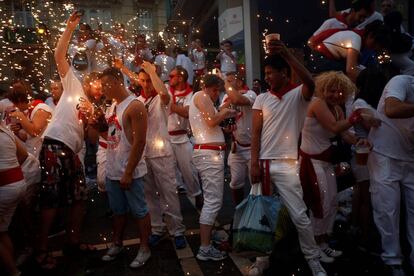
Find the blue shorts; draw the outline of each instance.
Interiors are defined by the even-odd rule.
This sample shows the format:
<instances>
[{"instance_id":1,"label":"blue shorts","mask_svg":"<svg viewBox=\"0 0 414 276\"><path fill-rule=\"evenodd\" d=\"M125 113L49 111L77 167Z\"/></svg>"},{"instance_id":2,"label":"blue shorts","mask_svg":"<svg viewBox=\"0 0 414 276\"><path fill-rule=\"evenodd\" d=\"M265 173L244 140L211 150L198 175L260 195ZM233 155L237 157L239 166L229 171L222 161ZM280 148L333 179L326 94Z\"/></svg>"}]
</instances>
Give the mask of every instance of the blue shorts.
<instances>
[{"instance_id":1,"label":"blue shorts","mask_svg":"<svg viewBox=\"0 0 414 276\"><path fill-rule=\"evenodd\" d=\"M143 218L148 212L147 204L146 203L144 193L144 183L142 178L133 179L129 190L125 190L121 189L120 185L120 181L107 178L105 185L110 207L115 215L123 215L130 211L134 217L139 218Z\"/></svg>"}]
</instances>

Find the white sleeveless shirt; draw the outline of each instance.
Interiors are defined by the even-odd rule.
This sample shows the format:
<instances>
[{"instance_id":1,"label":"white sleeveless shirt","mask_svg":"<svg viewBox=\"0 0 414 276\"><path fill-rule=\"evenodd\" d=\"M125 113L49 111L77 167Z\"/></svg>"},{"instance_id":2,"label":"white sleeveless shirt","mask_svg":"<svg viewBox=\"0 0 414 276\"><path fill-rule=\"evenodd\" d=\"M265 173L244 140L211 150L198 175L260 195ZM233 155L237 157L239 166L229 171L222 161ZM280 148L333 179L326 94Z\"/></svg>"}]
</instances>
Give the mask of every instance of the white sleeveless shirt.
<instances>
[{"instance_id":1,"label":"white sleeveless shirt","mask_svg":"<svg viewBox=\"0 0 414 276\"><path fill-rule=\"evenodd\" d=\"M329 131L322 127L322 125L318 122L316 118L312 117L306 117L302 131L302 135L301 150L308 154L317 154L321 153L330 147L331 143L330 138L335 137L335 134Z\"/></svg>"},{"instance_id":2,"label":"white sleeveless shirt","mask_svg":"<svg viewBox=\"0 0 414 276\"><path fill-rule=\"evenodd\" d=\"M108 137L107 144L108 142L106 169L106 177L112 180L121 180L128 162L129 155L131 150L131 145L126 136L124 131L123 118L124 112L132 101L137 100L136 96L130 95L120 103L116 105L113 115L108 120ZM142 156L133 173L133 179L143 177L147 172L146 164Z\"/></svg>"},{"instance_id":3,"label":"white sleeveless shirt","mask_svg":"<svg viewBox=\"0 0 414 276\"><path fill-rule=\"evenodd\" d=\"M211 127L207 124L200 111L196 106L194 102L194 99L199 96L198 93L202 93L201 91L196 93L191 100L189 108L189 119L195 142L195 144L202 144L221 143L225 143L224 136L220 126Z\"/></svg>"}]
</instances>

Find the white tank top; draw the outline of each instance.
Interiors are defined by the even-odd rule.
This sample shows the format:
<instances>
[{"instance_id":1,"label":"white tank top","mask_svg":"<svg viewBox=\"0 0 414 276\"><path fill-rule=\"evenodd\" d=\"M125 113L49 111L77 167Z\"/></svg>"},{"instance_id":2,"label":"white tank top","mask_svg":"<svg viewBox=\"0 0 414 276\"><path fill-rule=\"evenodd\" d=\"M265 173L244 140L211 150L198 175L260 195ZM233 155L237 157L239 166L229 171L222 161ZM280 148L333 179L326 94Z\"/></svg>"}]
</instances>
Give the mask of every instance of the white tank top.
<instances>
[{"instance_id":1,"label":"white tank top","mask_svg":"<svg viewBox=\"0 0 414 276\"><path fill-rule=\"evenodd\" d=\"M211 127L206 123L199 110L195 105L194 100L199 95L197 94L203 92L198 92L191 100L189 111L189 119L194 138L196 144L202 144L221 143L225 143L224 136L220 126Z\"/></svg>"},{"instance_id":2,"label":"white tank top","mask_svg":"<svg viewBox=\"0 0 414 276\"><path fill-rule=\"evenodd\" d=\"M130 95L115 107L114 113L108 120L108 137L107 142L108 146L107 150L106 177L112 180L121 180L128 162L131 146L125 134L122 120L124 112L131 102L138 99L134 96ZM147 172L145 162L142 157L134 171L133 178L134 179L144 176Z\"/></svg>"},{"instance_id":3,"label":"white tank top","mask_svg":"<svg viewBox=\"0 0 414 276\"><path fill-rule=\"evenodd\" d=\"M302 135L301 150L309 154L317 154L321 153L325 150L331 146L330 138L332 138L336 135L322 127L322 125L318 122L316 118L312 117L306 117L302 131Z\"/></svg>"},{"instance_id":4,"label":"white tank top","mask_svg":"<svg viewBox=\"0 0 414 276\"><path fill-rule=\"evenodd\" d=\"M14 136L14 134L3 126L0 126L0 170L4 170L13 168L18 167L20 166L18 162L16 151L16 146Z\"/></svg>"}]
</instances>

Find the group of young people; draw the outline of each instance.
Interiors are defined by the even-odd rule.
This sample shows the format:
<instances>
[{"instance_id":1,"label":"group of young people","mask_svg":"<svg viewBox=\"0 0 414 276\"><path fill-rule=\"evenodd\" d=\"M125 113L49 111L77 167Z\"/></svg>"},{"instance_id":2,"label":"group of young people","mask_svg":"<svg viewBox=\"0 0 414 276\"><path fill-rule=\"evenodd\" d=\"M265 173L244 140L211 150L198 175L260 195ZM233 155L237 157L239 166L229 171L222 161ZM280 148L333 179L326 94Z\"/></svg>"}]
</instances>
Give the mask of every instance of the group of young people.
<instances>
[{"instance_id":1,"label":"group of young people","mask_svg":"<svg viewBox=\"0 0 414 276\"><path fill-rule=\"evenodd\" d=\"M231 42L225 41L222 52L216 57L223 60L221 73L207 74L201 62L203 50L197 41L191 51L194 66L185 68L184 64L168 66L167 58L152 59L139 40L136 52L147 52L136 56L133 61L137 68L131 68L122 49L115 43L111 66L82 74L73 60L69 63L66 57L73 34L81 19L75 12L71 15L56 47L55 58L60 79L51 83L52 97L44 103L28 98L30 90L24 82L14 82L7 99L1 101L1 112L8 115L0 126L1 151L0 164L0 227L0 260L10 275L18 275L12 244L7 231L17 205L24 205L23 209L29 210L37 197L40 208L40 226L33 259L43 269L53 269L57 263L48 253L48 233L61 207L70 207L68 237L63 253L68 254L95 249L90 245L81 243L80 231L88 194L83 165L85 139L99 144L97 156L98 171L97 176L98 188L106 193L113 216L113 230L112 245L102 257L102 261L113 261L123 250L123 235L128 211L136 220L140 242L138 253L130 264L131 269L143 266L151 256L151 248L167 235L173 237L176 249L186 248L187 244L177 188L182 183L200 213L200 245L196 258L202 261L226 259L226 253L211 245L212 231L223 201L225 161L227 151L231 177L230 185L235 206L244 199L244 185L261 183L266 189L279 194L297 231L301 249L313 275L322 276L327 274L320 262L330 263L343 254L329 245L337 210L337 168L335 138L352 145L353 152L362 147L370 149L368 165L361 164L355 156L350 160L357 183L355 191L361 202L353 207L361 210L356 224L364 232L372 203L374 221L381 236L383 261L395 275L404 275L399 235L401 201L405 208L408 242L414 247L413 221L414 123L414 77L406 74L411 62L404 59L408 67L401 67L399 62L392 65L401 73L394 77L362 61L363 51L371 49L374 57L392 47L388 40L389 28L377 22L366 26L361 24L375 14L371 0L360 0L352 2L352 8L326 21L310 40L310 46L315 55L324 55L324 66L316 66L312 63L306 68L280 40L267 41L267 55L263 62L264 79L269 87L267 92L259 94L249 89L237 69L236 53L231 51ZM201 91L194 91L189 81L190 75L200 77ZM262 274L264 267L254 264L251 269L252 274ZM352 36L352 47L342 45L341 38ZM231 137L231 149L226 149L225 132ZM407 261L414 267L413 250ZM291 78L293 72L297 78L296 82ZM353 48L358 41L361 48Z\"/></svg>"}]
</instances>

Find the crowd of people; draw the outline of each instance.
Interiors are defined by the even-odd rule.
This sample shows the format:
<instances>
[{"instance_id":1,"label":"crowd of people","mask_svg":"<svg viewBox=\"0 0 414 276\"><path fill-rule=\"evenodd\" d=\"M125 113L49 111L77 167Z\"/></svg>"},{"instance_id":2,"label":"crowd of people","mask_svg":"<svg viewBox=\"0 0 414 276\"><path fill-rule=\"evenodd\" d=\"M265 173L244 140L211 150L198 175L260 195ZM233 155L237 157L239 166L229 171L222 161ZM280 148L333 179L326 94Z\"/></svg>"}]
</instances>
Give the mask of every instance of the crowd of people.
<instances>
[{"instance_id":1,"label":"crowd of people","mask_svg":"<svg viewBox=\"0 0 414 276\"><path fill-rule=\"evenodd\" d=\"M84 167L86 142L99 146L96 154L98 190L105 193L112 213L113 227L112 244L102 257L103 262L113 261L124 250L123 237L128 212L135 218L140 245L136 256L130 263L131 269L143 266L151 256L151 248L170 235L177 250L187 246L178 192L186 192L200 212L200 245L196 258L201 261L220 261L228 256L212 244L212 232L223 201L226 160L231 174L230 186L235 207L245 199L245 185L261 184L265 195L278 193L297 231L301 250L313 276L328 275L321 263L331 263L343 253L330 242L337 212L337 187L340 175L352 174L353 197L352 226L359 231L359 239L366 240L370 230L369 221L373 219L381 238L382 260L393 275L405 275L403 264L405 256L409 267L414 268L414 251L403 257L400 244L400 225L405 225L408 243L414 248L414 84L413 38L401 27L401 13L392 10L393 1L383 0L382 13L375 12L373 0L354 0L349 10L337 11L330 0L330 16L309 39L310 58L303 65L278 37L270 34L266 40L267 55L263 62L264 80L270 89L263 93L260 80L255 79L251 90L237 67L237 55L230 40L223 41L217 58L222 69L207 73L206 53L200 40L195 40L188 51L177 47L169 54L164 42L157 43L155 56L142 35L136 35L130 48L122 24L116 24L112 36L95 32L86 24L80 24L81 16L75 11L69 18L57 44L54 56L59 77L50 81L51 96L44 102L34 98L29 84L23 80L13 82L5 98L0 101L0 262L9 275L20 275L8 229L14 215L24 222L24 245L33 248L32 257L37 266L45 270L55 269L57 261L49 255L48 238L54 220L61 215L60 208L69 207L67 238L63 253L67 255L96 250L92 245L84 243L80 234L89 190ZM268 264L262 259L250 268L249 275L261 275ZM39 231L32 230L34 205L40 208ZM71 39L79 25L77 36Z\"/></svg>"}]
</instances>

